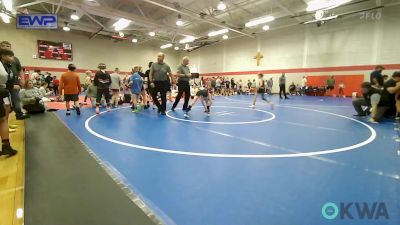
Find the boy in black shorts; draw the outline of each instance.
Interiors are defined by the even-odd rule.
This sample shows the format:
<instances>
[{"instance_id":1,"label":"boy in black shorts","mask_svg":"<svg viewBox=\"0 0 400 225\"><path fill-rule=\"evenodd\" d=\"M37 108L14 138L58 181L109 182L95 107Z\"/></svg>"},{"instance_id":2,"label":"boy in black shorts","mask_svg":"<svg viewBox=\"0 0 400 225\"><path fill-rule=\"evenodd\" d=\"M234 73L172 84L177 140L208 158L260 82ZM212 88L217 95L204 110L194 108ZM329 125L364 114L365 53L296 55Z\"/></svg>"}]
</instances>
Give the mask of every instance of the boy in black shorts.
<instances>
[{"instance_id":1,"label":"boy in black shorts","mask_svg":"<svg viewBox=\"0 0 400 225\"><path fill-rule=\"evenodd\" d=\"M212 96L209 91L206 87L200 87L199 91L196 94L196 95L188 107L184 115L185 118L189 118L190 117L188 113L191 109L192 107L197 101L200 98L205 110L204 112L207 113L208 117L210 114L210 107L212 103Z\"/></svg>"}]
</instances>

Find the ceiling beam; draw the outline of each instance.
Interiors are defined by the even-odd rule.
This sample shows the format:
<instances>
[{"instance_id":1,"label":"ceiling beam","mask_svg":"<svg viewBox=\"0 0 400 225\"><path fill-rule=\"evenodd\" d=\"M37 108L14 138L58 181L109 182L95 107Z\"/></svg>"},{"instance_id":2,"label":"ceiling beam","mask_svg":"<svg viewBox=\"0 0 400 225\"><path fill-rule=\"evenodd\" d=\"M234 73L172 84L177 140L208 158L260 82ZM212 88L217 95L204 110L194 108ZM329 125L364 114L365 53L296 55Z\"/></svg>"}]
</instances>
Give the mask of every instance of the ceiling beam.
<instances>
[{"instance_id":1,"label":"ceiling beam","mask_svg":"<svg viewBox=\"0 0 400 225\"><path fill-rule=\"evenodd\" d=\"M48 7L45 7L43 3L40 3L41 7L49 14L51 14L51 11L50 13L49 9L46 8Z\"/></svg>"},{"instance_id":2,"label":"ceiling beam","mask_svg":"<svg viewBox=\"0 0 400 225\"><path fill-rule=\"evenodd\" d=\"M174 26L170 26L165 24L161 24L157 21L153 20L149 18L144 18L141 16L130 13L105 6L99 6L93 7L79 2L75 2L65 1L63 3L63 7L75 10L83 9L89 14L99 16L105 18L116 20L123 18L131 20L138 26L146 27L149 29L163 31L167 32L172 31L176 32L181 35L189 35L197 37L200 36L199 34L180 29ZM47 3L54 4L58 4L56 0L46 0Z\"/></svg>"},{"instance_id":3,"label":"ceiling beam","mask_svg":"<svg viewBox=\"0 0 400 225\"><path fill-rule=\"evenodd\" d=\"M106 29L106 27L100 22L92 16L86 11L83 9L79 9L84 12L86 16L90 19L95 23L99 25L101 28Z\"/></svg>"},{"instance_id":4,"label":"ceiling beam","mask_svg":"<svg viewBox=\"0 0 400 225\"><path fill-rule=\"evenodd\" d=\"M146 14L144 12L140 6L137 1L134 1L134 3L136 7L144 18L147 18Z\"/></svg>"},{"instance_id":5,"label":"ceiling beam","mask_svg":"<svg viewBox=\"0 0 400 225\"><path fill-rule=\"evenodd\" d=\"M282 3L278 0L272 0L275 5L279 7L279 8L287 13L292 16L295 16L296 14L288 8ZM300 18L296 17L295 18L295 19L301 22L303 21Z\"/></svg>"},{"instance_id":6,"label":"ceiling beam","mask_svg":"<svg viewBox=\"0 0 400 225\"><path fill-rule=\"evenodd\" d=\"M240 34L250 37L254 37L254 35L248 34L237 29L232 28L223 24L219 22L215 22L207 19L204 19L196 15L191 15L193 14L187 13L182 11L158 2L151 0L143 0L144 2L169 10L194 19L197 20L216 26L222 28L227 29Z\"/></svg>"},{"instance_id":7,"label":"ceiling beam","mask_svg":"<svg viewBox=\"0 0 400 225\"><path fill-rule=\"evenodd\" d=\"M58 13L61 8L61 6L63 2L63 0L60 0L58 4L57 3L57 8L55 12L55 14L59 14Z\"/></svg>"},{"instance_id":8,"label":"ceiling beam","mask_svg":"<svg viewBox=\"0 0 400 225\"><path fill-rule=\"evenodd\" d=\"M15 7L17 9L21 8L25 8L31 6L39 4L46 2L46 0L39 0L35 1L28 3L20 5Z\"/></svg>"}]
</instances>

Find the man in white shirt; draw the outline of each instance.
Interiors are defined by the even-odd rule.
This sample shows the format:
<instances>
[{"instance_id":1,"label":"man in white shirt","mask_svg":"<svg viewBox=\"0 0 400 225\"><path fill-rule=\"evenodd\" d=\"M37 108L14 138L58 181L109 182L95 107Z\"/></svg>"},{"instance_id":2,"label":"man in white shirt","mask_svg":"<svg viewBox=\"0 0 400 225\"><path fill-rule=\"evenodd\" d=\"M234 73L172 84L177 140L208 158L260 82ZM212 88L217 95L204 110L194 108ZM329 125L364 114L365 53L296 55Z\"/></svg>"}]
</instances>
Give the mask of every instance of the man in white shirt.
<instances>
[{"instance_id":1,"label":"man in white shirt","mask_svg":"<svg viewBox=\"0 0 400 225\"><path fill-rule=\"evenodd\" d=\"M305 91L307 87L307 80L306 76L303 76L301 83L301 95L305 95Z\"/></svg>"}]
</instances>

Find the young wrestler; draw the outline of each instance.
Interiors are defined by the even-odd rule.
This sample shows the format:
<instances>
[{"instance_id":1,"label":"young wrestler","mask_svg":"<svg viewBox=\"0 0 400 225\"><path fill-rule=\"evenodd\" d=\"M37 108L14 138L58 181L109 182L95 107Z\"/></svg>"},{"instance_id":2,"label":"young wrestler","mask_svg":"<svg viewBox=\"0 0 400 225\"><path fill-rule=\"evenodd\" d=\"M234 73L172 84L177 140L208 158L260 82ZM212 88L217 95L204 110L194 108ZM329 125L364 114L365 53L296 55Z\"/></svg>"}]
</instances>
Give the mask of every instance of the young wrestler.
<instances>
[{"instance_id":1,"label":"young wrestler","mask_svg":"<svg viewBox=\"0 0 400 225\"><path fill-rule=\"evenodd\" d=\"M140 110L142 107L142 105L139 106L138 103L139 96L141 95L142 91L143 84L143 80L140 74L139 75L139 70L142 69L138 66L135 66L132 70L132 75L129 79L129 85L131 89L132 101L133 102L132 105L131 110L132 108L132 112L137 113L138 111L138 105Z\"/></svg>"},{"instance_id":2,"label":"young wrestler","mask_svg":"<svg viewBox=\"0 0 400 225\"><path fill-rule=\"evenodd\" d=\"M212 104L212 96L208 87L208 85L205 86L207 87L200 87L196 94L196 95L192 101L189 105L184 115L185 118L189 118L190 117L188 113L191 109L193 105L195 105L199 98L200 98L205 110L204 112L207 113L208 116L210 116L210 108Z\"/></svg>"},{"instance_id":3,"label":"young wrestler","mask_svg":"<svg viewBox=\"0 0 400 225\"><path fill-rule=\"evenodd\" d=\"M255 94L253 100L253 104L249 107L254 108L255 108L256 100L259 94L260 95L261 95L262 100L264 100L266 102L271 104L271 108L273 108L273 103L268 100L265 96L265 82L263 78L263 74L258 74L258 79L256 83L256 87Z\"/></svg>"}]
</instances>

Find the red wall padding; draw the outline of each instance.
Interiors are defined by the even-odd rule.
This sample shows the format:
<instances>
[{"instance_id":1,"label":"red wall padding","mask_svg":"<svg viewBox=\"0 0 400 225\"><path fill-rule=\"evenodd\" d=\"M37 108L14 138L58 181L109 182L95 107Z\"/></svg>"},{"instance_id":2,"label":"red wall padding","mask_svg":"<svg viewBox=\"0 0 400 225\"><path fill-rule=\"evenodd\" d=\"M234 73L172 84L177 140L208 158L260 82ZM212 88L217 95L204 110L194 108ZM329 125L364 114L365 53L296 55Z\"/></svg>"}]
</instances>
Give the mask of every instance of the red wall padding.
<instances>
[{"instance_id":1,"label":"red wall padding","mask_svg":"<svg viewBox=\"0 0 400 225\"><path fill-rule=\"evenodd\" d=\"M338 95L339 91L338 87L340 82L343 81L345 85L344 94L347 96L351 96L353 92L357 92L357 95L360 96L361 94L361 84L364 80L364 75L335 75L334 78L336 82L335 83L335 88L333 92L334 94ZM326 83L327 79L331 76L324 75L320 75L322 76L307 76L307 80L308 86L326 86Z\"/></svg>"}]
</instances>

